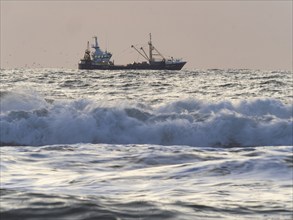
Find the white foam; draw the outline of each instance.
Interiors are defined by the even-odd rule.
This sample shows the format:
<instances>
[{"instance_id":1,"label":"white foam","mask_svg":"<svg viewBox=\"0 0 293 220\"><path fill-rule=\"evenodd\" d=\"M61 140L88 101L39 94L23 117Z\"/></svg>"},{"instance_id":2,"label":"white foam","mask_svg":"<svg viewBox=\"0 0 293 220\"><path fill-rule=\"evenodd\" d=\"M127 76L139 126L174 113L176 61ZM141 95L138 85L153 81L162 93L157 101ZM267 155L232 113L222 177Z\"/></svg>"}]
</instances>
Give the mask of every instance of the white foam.
<instances>
[{"instance_id":1,"label":"white foam","mask_svg":"<svg viewBox=\"0 0 293 220\"><path fill-rule=\"evenodd\" d=\"M211 147L226 146L251 146L292 145L292 105L285 104L275 99L265 99L243 100L235 103L230 101L212 102L188 99L170 103L154 108L140 103L136 105L123 103L111 104L101 103L86 99L61 101L49 103L39 96L34 96L9 94L1 98L1 112L0 131L2 144L37 145L60 144L89 143L136 144L186 145Z\"/></svg>"}]
</instances>

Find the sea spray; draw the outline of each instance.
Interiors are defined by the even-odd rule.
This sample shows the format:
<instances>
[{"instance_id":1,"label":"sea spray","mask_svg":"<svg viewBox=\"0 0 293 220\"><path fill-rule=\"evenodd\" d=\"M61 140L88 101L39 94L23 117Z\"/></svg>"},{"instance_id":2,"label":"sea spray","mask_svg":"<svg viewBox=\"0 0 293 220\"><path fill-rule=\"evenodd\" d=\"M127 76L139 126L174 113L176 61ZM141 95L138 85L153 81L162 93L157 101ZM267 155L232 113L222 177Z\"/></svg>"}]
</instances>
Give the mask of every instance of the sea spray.
<instances>
[{"instance_id":1,"label":"sea spray","mask_svg":"<svg viewBox=\"0 0 293 220\"><path fill-rule=\"evenodd\" d=\"M226 101L214 102L192 99L178 101L165 104L158 107L151 107L144 103L120 104L107 104L85 99L76 100L58 101L48 104L43 97L23 95L10 94L1 98L1 105L5 106L1 112L1 145L17 144L22 145L38 145L88 143L131 144L154 144L169 145L212 146L224 147L231 146L253 146L288 145L292 144L292 105L283 103L274 99L264 99L242 100L236 102Z\"/></svg>"}]
</instances>

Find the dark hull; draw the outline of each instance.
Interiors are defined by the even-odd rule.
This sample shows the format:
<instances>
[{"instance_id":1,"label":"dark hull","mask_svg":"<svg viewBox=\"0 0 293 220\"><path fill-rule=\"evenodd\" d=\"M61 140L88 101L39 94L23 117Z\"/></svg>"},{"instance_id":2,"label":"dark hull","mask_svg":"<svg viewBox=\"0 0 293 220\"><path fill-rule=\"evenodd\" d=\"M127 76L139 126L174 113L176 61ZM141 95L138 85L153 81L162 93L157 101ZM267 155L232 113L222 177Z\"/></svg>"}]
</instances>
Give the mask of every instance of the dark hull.
<instances>
[{"instance_id":1,"label":"dark hull","mask_svg":"<svg viewBox=\"0 0 293 220\"><path fill-rule=\"evenodd\" d=\"M181 70L186 63L186 62L175 63L167 64L163 62L153 63L155 64L143 63L137 63L125 65L96 65L91 63L93 62L82 62L84 63L79 63L78 68L82 70Z\"/></svg>"}]
</instances>

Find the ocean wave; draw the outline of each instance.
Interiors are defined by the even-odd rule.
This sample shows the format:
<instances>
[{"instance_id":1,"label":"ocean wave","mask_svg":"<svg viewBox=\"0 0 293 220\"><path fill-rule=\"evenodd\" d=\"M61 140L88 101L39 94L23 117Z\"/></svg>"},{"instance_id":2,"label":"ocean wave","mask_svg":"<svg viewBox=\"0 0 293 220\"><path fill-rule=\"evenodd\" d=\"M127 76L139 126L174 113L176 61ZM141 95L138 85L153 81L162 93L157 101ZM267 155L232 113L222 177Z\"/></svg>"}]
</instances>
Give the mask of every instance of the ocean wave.
<instances>
[{"instance_id":1,"label":"ocean wave","mask_svg":"<svg viewBox=\"0 0 293 220\"><path fill-rule=\"evenodd\" d=\"M278 100L269 98L261 99L242 100L236 102L228 101L210 102L202 100L192 99L181 100L154 107L143 103L102 102L88 99L66 100L47 100L38 94L6 93L2 92L1 99L0 139L1 145L31 145L35 146L57 144L94 143L123 144L149 144L172 145L182 145L212 147L266 146L285 145L292 145L292 105L283 103Z\"/></svg>"},{"instance_id":2,"label":"ocean wave","mask_svg":"<svg viewBox=\"0 0 293 220\"><path fill-rule=\"evenodd\" d=\"M269 216L274 219L292 219L292 205L291 201L292 187L292 169L291 146L228 148L202 148L186 146L136 145L82 144L74 145L58 145L38 147L1 147L1 168L2 173L1 178L3 183L0 190L1 212L1 219L53 219L195 219L208 219L212 218L223 219L265 219Z\"/></svg>"},{"instance_id":3,"label":"ocean wave","mask_svg":"<svg viewBox=\"0 0 293 220\"><path fill-rule=\"evenodd\" d=\"M89 198L79 196L57 195L53 195L41 193L27 193L19 191L8 190L2 189L0 192L3 205L3 209L0 216L4 219L67 219L78 220L101 219L110 220L121 219L138 219L142 217L150 219L169 219L176 216L176 212L166 210L156 204L144 201L128 202L118 202L107 200L104 198L97 198L93 196ZM10 204L13 199L14 205Z\"/></svg>"}]
</instances>

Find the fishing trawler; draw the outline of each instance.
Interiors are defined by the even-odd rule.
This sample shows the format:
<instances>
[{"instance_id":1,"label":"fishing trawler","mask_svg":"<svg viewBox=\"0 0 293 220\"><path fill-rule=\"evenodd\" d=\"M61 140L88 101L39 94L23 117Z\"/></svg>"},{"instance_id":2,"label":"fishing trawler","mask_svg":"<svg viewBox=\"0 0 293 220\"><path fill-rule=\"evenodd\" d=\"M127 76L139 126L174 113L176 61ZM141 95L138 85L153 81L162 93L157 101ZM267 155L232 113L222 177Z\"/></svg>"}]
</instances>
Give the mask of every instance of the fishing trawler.
<instances>
[{"instance_id":1,"label":"fishing trawler","mask_svg":"<svg viewBox=\"0 0 293 220\"><path fill-rule=\"evenodd\" d=\"M97 36L94 37L94 43L92 47L95 51L91 53L89 46L89 42L87 42L87 48L85 51L84 57L81 59L78 65L78 68L84 70L84 69L91 70L126 70L124 69L132 70L130 69L139 70L181 70L186 63L187 62L180 59L174 59L172 56L170 59L166 59L154 46L153 47L151 34L149 34L150 39L148 43L149 51L148 55L142 47L138 50L134 45L130 46L143 57L147 61L141 62L135 62L131 64L123 65L114 65L114 61L110 61L112 54L109 52L101 50L98 44ZM157 59L158 56L161 59Z\"/></svg>"}]
</instances>

